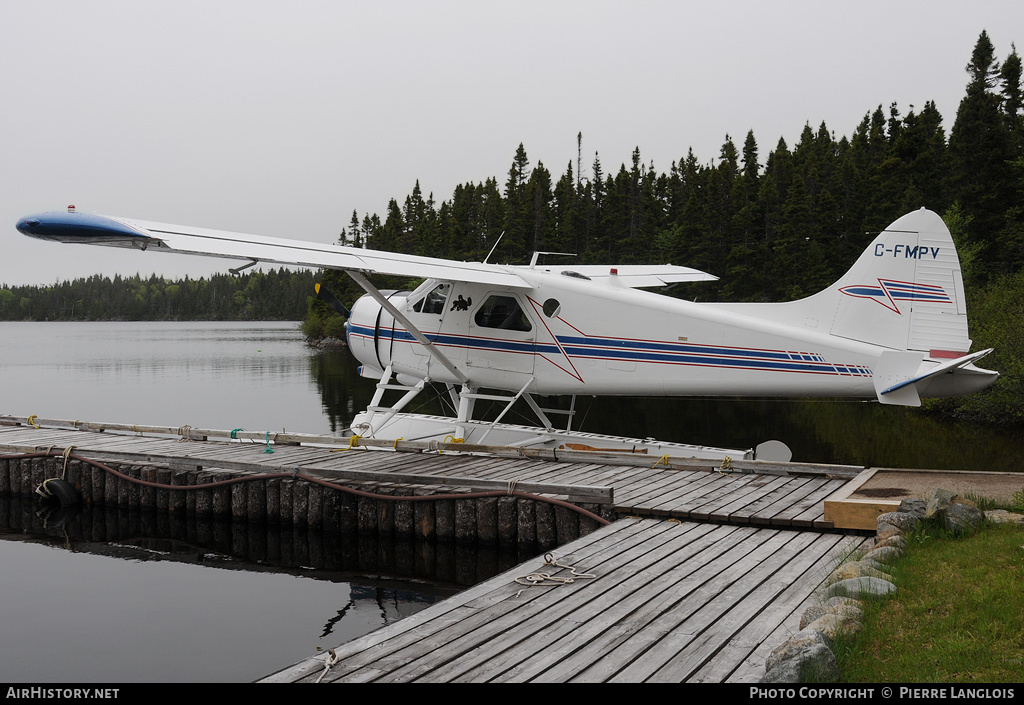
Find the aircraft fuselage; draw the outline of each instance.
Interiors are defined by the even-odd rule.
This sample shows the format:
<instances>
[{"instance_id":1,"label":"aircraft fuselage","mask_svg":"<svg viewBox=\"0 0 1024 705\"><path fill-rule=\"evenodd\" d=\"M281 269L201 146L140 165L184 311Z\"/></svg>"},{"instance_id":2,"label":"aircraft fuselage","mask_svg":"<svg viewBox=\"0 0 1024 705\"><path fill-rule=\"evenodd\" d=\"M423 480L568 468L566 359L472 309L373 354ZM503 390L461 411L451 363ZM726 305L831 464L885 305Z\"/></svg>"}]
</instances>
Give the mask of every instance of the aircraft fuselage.
<instances>
[{"instance_id":1,"label":"aircraft fuselage","mask_svg":"<svg viewBox=\"0 0 1024 705\"><path fill-rule=\"evenodd\" d=\"M534 286L530 289L429 280L415 292L390 293L389 300L477 386L516 391L527 385L528 392L545 395L579 394L685 396L716 395L875 397L871 371L883 348L826 334L814 329L782 325L730 310L728 305L694 303L628 287L590 281L562 273L572 267L547 269L514 268L517 274ZM459 382L372 298L365 296L354 304L348 326L349 345L369 376L377 376L389 364L396 373L448 383Z\"/></svg>"}]
</instances>

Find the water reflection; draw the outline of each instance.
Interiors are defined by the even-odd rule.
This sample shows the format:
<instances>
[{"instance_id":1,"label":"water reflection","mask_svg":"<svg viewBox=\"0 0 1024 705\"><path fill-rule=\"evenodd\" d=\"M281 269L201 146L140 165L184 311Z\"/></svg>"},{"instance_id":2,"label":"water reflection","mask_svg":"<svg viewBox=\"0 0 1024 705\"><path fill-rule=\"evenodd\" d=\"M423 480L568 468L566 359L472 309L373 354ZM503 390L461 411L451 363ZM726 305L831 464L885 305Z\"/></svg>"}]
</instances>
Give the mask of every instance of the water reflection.
<instances>
[{"instance_id":1,"label":"water reflection","mask_svg":"<svg viewBox=\"0 0 1024 705\"><path fill-rule=\"evenodd\" d=\"M0 560L3 564L0 616L7 638L0 640L0 679L20 682L245 681L260 678L309 656L390 624L458 591L508 569L530 557L513 551L385 539L247 522L201 521L154 512L85 506L55 512L42 510L35 500L0 495Z\"/></svg>"},{"instance_id":2,"label":"water reflection","mask_svg":"<svg viewBox=\"0 0 1024 705\"><path fill-rule=\"evenodd\" d=\"M56 538L69 548L141 561L149 556L196 564L211 563L221 567L239 566L247 570L271 570L321 579L342 580L358 575L374 575L386 579L429 584L444 594L476 584L480 580L513 567L535 553L527 548L487 548L457 544L396 540L385 537L321 531L303 527L254 522L199 520L182 515L91 505L55 510L42 508L34 499L0 495L0 530Z\"/></svg>"}]
</instances>

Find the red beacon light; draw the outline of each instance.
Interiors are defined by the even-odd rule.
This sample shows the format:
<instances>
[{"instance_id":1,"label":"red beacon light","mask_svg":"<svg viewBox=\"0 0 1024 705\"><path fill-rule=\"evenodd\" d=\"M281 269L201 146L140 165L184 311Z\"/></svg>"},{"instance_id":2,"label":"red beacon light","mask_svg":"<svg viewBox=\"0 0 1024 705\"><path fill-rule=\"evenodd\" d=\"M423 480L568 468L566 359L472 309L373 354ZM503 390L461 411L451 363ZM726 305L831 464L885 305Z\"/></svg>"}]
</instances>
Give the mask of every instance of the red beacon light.
<instances>
[{"instance_id":1,"label":"red beacon light","mask_svg":"<svg viewBox=\"0 0 1024 705\"><path fill-rule=\"evenodd\" d=\"M73 204L72 205L68 205L67 209L68 213L74 213L76 212L75 207Z\"/></svg>"}]
</instances>

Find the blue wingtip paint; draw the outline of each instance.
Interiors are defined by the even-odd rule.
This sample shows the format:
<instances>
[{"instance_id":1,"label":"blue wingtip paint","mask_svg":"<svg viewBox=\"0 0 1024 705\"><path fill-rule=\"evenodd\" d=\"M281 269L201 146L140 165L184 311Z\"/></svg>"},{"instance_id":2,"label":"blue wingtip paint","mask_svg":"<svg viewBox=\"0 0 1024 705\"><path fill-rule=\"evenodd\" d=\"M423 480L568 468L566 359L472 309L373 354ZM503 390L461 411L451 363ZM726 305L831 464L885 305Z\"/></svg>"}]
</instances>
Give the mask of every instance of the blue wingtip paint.
<instances>
[{"instance_id":1,"label":"blue wingtip paint","mask_svg":"<svg viewBox=\"0 0 1024 705\"><path fill-rule=\"evenodd\" d=\"M109 217L82 213L57 211L31 215L21 218L16 225L17 230L25 235L40 239L61 242L75 242L84 243L145 241L155 239L131 226Z\"/></svg>"}]
</instances>

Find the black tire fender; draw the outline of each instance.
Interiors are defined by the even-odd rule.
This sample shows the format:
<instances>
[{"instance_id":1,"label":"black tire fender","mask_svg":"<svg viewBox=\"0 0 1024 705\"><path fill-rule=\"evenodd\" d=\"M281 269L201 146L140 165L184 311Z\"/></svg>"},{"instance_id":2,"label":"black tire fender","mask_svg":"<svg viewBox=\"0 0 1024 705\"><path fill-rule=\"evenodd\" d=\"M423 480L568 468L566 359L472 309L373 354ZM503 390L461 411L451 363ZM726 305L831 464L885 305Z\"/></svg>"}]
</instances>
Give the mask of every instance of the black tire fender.
<instances>
[{"instance_id":1,"label":"black tire fender","mask_svg":"<svg viewBox=\"0 0 1024 705\"><path fill-rule=\"evenodd\" d=\"M57 478L53 478L44 481L35 491L45 500L52 499L56 499L62 507L72 506L79 503L80 497L74 486L70 483L64 480Z\"/></svg>"}]
</instances>

